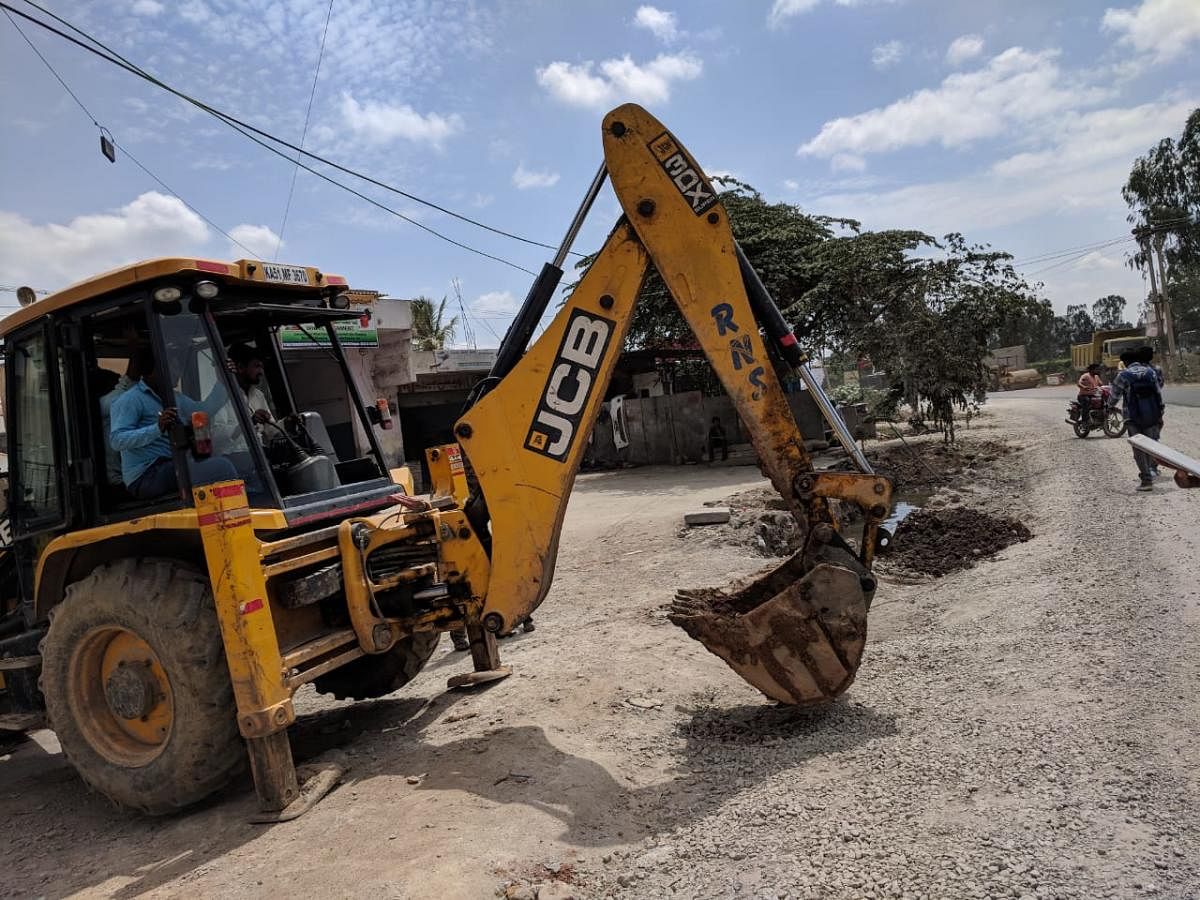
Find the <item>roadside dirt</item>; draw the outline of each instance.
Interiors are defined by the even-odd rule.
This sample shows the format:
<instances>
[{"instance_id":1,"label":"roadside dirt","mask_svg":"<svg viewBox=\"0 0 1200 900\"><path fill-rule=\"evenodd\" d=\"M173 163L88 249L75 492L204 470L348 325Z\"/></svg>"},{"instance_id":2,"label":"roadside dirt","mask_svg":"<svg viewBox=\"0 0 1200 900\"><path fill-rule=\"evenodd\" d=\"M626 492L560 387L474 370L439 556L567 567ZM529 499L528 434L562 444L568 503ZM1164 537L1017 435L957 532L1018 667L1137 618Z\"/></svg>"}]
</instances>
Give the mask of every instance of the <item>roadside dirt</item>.
<instances>
[{"instance_id":1,"label":"roadside dirt","mask_svg":"<svg viewBox=\"0 0 1200 900\"><path fill-rule=\"evenodd\" d=\"M867 455L876 471L891 479L898 493L911 495L950 485L961 479L964 474L1004 459L1017 448L1005 441L964 436L954 445L946 445L938 435L925 435L920 437L889 441L868 451Z\"/></svg>"},{"instance_id":2,"label":"roadside dirt","mask_svg":"<svg viewBox=\"0 0 1200 900\"><path fill-rule=\"evenodd\" d=\"M923 508L904 519L895 535L892 551L880 557L879 570L903 576L940 576L970 566L1018 541L1030 540L1031 534L1022 522L963 505L963 492L1012 476L1003 469L1020 446L992 438L966 438L949 447L935 434L901 441L894 440L876 445L867 453L877 471L894 480L897 501ZM761 488L737 493L714 503L731 508L729 523L682 528L677 535L684 544L694 547L735 547L750 555L773 559L788 556L799 547L801 537L784 501L772 490ZM966 501L985 508L995 498L978 494Z\"/></svg>"},{"instance_id":3,"label":"roadside dirt","mask_svg":"<svg viewBox=\"0 0 1200 900\"><path fill-rule=\"evenodd\" d=\"M920 510L907 517L896 531L892 552L880 560L881 571L899 570L940 577L958 570L972 567L983 559L995 554L1014 543L1031 540L1032 534L1021 521L993 516L964 506L940 510Z\"/></svg>"},{"instance_id":4,"label":"roadside dirt","mask_svg":"<svg viewBox=\"0 0 1200 900\"><path fill-rule=\"evenodd\" d=\"M514 676L478 693L447 693L444 679L469 667L444 645L410 689L371 703L339 704L304 691L293 741L302 760L339 745L353 766L344 783L302 819L269 828L246 823L255 806L247 780L186 815L151 821L118 811L82 788L47 731L0 755L0 896L155 898L317 896L412 898L563 897L595 898L738 897L1196 898L1200 877L1200 571L1199 494L1161 483L1152 494L1137 494L1133 460L1124 440L1077 439L1061 423L1061 398L1000 399L965 438L1019 444L999 465L964 464L964 478L931 492L926 510L963 506L1024 522L1034 535L969 568L917 585L884 574L872 608L865 661L847 695L824 709L799 711L769 703L663 616L677 585L720 585L763 568L768 560L739 546L691 543L676 536L684 510L765 486L755 469L642 469L583 476L568 509L555 585L536 617L538 629L501 645ZM1200 410L1172 407L1164 438L1193 456L1200 452ZM1115 545L1126 534L1139 534L1137 570Z\"/></svg>"}]
</instances>

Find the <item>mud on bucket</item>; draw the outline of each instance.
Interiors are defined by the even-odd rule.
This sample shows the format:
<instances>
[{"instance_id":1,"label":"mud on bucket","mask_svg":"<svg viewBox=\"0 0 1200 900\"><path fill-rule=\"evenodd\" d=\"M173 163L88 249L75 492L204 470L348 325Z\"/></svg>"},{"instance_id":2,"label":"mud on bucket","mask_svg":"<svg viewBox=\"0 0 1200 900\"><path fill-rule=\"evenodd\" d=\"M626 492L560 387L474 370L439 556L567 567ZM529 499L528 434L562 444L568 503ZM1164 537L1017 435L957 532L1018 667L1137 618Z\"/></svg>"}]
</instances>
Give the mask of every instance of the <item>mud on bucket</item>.
<instances>
[{"instance_id":1,"label":"mud on bucket","mask_svg":"<svg viewBox=\"0 0 1200 900\"><path fill-rule=\"evenodd\" d=\"M812 705L828 701L843 692L853 682L865 646L867 615L874 580L854 568L824 558L807 565L799 552L773 570L751 582L725 591L717 589L680 589L671 605L669 619L725 662L744 680L774 700L791 705Z\"/></svg>"}]
</instances>

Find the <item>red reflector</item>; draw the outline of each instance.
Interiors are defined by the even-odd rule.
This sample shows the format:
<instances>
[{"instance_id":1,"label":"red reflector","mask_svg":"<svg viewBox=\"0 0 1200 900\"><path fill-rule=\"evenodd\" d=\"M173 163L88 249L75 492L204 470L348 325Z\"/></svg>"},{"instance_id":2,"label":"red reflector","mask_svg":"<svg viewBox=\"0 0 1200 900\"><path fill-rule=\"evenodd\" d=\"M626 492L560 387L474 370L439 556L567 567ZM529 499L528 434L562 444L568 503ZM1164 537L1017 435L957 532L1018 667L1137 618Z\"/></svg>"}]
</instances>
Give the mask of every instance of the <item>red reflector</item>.
<instances>
[{"instance_id":1,"label":"red reflector","mask_svg":"<svg viewBox=\"0 0 1200 900\"><path fill-rule=\"evenodd\" d=\"M243 603L239 607L239 612L244 615L261 610L265 604L261 598L257 598Z\"/></svg>"},{"instance_id":2,"label":"red reflector","mask_svg":"<svg viewBox=\"0 0 1200 900\"><path fill-rule=\"evenodd\" d=\"M333 285L347 285L346 277L334 275L326 275L324 281L325 279L326 284Z\"/></svg>"},{"instance_id":3,"label":"red reflector","mask_svg":"<svg viewBox=\"0 0 1200 900\"><path fill-rule=\"evenodd\" d=\"M201 260L196 260L195 265L198 270L224 274L228 274L228 265L224 263Z\"/></svg>"},{"instance_id":4,"label":"red reflector","mask_svg":"<svg viewBox=\"0 0 1200 900\"><path fill-rule=\"evenodd\" d=\"M793 333L790 332L782 337L779 342L783 346L791 346L796 344L797 340Z\"/></svg>"}]
</instances>

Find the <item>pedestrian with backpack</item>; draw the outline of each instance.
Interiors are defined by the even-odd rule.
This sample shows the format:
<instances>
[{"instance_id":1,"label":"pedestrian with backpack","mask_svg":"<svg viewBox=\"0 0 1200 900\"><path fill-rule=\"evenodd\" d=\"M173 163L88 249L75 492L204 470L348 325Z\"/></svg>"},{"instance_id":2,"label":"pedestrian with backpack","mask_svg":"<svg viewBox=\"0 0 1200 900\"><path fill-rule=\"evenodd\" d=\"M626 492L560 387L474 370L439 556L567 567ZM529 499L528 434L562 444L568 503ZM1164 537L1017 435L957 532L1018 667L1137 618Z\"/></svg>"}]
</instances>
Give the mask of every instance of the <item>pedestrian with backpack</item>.
<instances>
[{"instance_id":1,"label":"pedestrian with backpack","mask_svg":"<svg viewBox=\"0 0 1200 900\"><path fill-rule=\"evenodd\" d=\"M1158 374L1143 358L1143 353L1137 350L1127 350L1119 356L1125 368L1118 372L1111 385L1112 397L1114 404L1119 400L1123 401L1123 414L1130 436L1141 434L1156 440L1160 438L1165 406ZM1145 492L1153 490L1156 464L1147 454L1135 448L1133 452L1139 475L1138 491Z\"/></svg>"}]
</instances>

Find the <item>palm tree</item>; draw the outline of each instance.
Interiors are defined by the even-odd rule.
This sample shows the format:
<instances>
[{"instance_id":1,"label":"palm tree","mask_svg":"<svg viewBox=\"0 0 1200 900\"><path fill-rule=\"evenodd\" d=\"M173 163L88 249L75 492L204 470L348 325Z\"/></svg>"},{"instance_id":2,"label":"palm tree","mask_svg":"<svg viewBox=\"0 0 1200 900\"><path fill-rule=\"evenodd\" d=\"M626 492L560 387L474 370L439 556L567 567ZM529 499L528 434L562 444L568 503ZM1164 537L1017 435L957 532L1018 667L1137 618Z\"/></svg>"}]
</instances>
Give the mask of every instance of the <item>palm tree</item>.
<instances>
[{"instance_id":1,"label":"palm tree","mask_svg":"<svg viewBox=\"0 0 1200 900\"><path fill-rule=\"evenodd\" d=\"M436 305L431 299L421 296L411 301L412 326L412 338L415 350L428 351L443 349L446 343L453 339L458 320L455 316L443 324L443 316L446 298Z\"/></svg>"}]
</instances>

